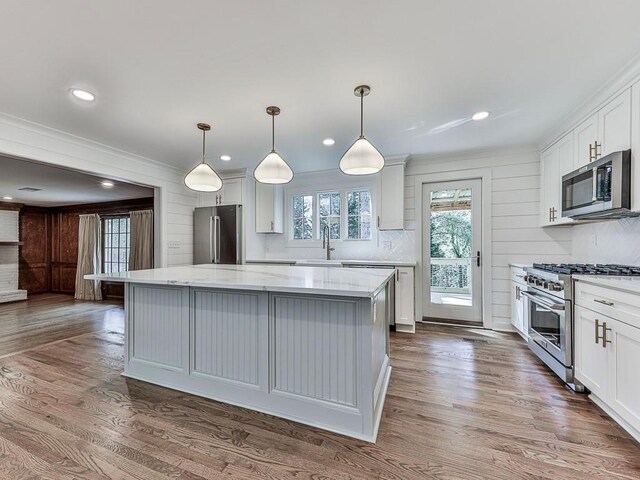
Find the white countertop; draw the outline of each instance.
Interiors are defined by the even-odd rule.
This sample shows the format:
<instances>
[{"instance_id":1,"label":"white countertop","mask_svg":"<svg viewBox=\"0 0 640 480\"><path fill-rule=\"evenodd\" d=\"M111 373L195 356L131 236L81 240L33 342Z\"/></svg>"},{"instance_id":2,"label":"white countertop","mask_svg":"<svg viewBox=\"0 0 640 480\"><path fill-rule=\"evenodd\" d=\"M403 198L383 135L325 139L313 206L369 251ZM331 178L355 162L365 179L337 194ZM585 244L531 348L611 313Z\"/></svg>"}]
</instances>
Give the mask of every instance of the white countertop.
<instances>
[{"instance_id":1,"label":"white countertop","mask_svg":"<svg viewBox=\"0 0 640 480\"><path fill-rule=\"evenodd\" d=\"M105 274L85 275L86 279L110 281L114 282L185 286L242 290L313 294L358 297L372 297L395 275L392 271L380 269L353 269L272 265L206 265L201 265L164 268Z\"/></svg>"},{"instance_id":2,"label":"white countertop","mask_svg":"<svg viewBox=\"0 0 640 480\"><path fill-rule=\"evenodd\" d=\"M246 264L294 264L298 266L333 266L356 265L361 265L365 266L372 265L376 265L394 267L415 267L417 262L413 261L374 260L360 260L338 259L327 260L325 259L262 259L258 260L246 260Z\"/></svg>"},{"instance_id":3,"label":"white countertop","mask_svg":"<svg viewBox=\"0 0 640 480\"><path fill-rule=\"evenodd\" d=\"M531 264L527 264L510 262L509 265L513 267L524 269L525 267L529 267L533 266Z\"/></svg>"},{"instance_id":4,"label":"white countertop","mask_svg":"<svg viewBox=\"0 0 640 480\"><path fill-rule=\"evenodd\" d=\"M627 291L633 293L640 294L640 277L622 276L594 275L575 275L571 278L576 281L580 281L604 287Z\"/></svg>"}]
</instances>

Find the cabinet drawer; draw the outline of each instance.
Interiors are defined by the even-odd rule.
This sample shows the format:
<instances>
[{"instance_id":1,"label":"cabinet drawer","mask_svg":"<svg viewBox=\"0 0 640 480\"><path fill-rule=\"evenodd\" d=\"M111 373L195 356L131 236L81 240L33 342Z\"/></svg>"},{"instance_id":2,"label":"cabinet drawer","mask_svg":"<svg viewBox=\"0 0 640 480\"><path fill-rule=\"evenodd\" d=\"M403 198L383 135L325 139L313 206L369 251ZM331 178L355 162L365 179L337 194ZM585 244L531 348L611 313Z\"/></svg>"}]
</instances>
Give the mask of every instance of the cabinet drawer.
<instances>
[{"instance_id":1,"label":"cabinet drawer","mask_svg":"<svg viewBox=\"0 0 640 480\"><path fill-rule=\"evenodd\" d=\"M614 318L619 321L640 329L640 295L616 290L587 283L580 281L575 281L575 304L601 314Z\"/></svg>"}]
</instances>

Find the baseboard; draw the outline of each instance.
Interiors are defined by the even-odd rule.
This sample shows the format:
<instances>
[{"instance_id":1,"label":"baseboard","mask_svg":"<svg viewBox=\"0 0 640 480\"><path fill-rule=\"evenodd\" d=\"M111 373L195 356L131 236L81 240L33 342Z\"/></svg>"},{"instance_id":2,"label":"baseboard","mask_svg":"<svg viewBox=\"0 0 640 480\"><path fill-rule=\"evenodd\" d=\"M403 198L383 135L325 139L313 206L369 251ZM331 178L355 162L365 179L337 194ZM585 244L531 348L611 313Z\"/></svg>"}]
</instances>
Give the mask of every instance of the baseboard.
<instances>
[{"instance_id":1,"label":"baseboard","mask_svg":"<svg viewBox=\"0 0 640 480\"><path fill-rule=\"evenodd\" d=\"M631 435L636 442L640 443L640 431L637 430L615 412L606 404L600 399L592 393L587 397L609 416L619 425L630 435Z\"/></svg>"}]
</instances>

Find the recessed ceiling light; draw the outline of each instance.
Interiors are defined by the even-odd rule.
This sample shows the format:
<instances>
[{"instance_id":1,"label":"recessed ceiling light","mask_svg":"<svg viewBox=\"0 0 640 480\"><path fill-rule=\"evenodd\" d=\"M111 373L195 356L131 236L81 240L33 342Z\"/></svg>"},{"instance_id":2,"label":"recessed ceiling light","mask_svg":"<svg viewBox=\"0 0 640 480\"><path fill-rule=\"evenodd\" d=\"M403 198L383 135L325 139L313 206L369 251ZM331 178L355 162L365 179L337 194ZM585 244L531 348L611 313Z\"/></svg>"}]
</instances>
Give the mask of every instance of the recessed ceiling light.
<instances>
[{"instance_id":1,"label":"recessed ceiling light","mask_svg":"<svg viewBox=\"0 0 640 480\"><path fill-rule=\"evenodd\" d=\"M477 121L483 120L487 118L490 114L490 112L486 111L481 111L472 115L472 120Z\"/></svg>"},{"instance_id":2,"label":"recessed ceiling light","mask_svg":"<svg viewBox=\"0 0 640 480\"><path fill-rule=\"evenodd\" d=\"M232 158L228 155L221 155L220 158L222 161L230 161L231 159Z\"/></svg>"},{"instance_id":3,"label":"recessed ceiling light","mask_svg":"<svg viewBox=\"0 0 640 480\"><path fill-rule=\"evenodd\" d=\"M101 184L104 188L112 188L114 185L114 183L110 181L102 181Z\"/></svg>"},{"instance_id":4,"label":"recessed ceiling light","mask_svg":"<svg viewBox=\"0 0 640 480\"><path fill-rule=\"evenodd\" d=\"M9 196L3 196L2 199L5 200L13 200L13 197Z\"/></svg>"},{"instance_id":5,"label":"recessed ceiling light","mask_svg":"<svg viewBox=\"0 0 640 480\"><path fill-rule=\"evenodd\" d=\"M331 146L335 144L335 140L332 138L327 138L323 140L323 144L326 146Z\"/></svg>"},{"instance_id":6,"label":"recessed ceiling light","mask_svg":"<svg viewBox=\"0 0 640 480\"><path fill-rule=\"evenodd\" d=\"M70 91L73 96L81 100L85 101L90 102L95 100L95 95L92 93L88 91L81 89L74 88L70 90Z\"/></svg>"}]
</instances>

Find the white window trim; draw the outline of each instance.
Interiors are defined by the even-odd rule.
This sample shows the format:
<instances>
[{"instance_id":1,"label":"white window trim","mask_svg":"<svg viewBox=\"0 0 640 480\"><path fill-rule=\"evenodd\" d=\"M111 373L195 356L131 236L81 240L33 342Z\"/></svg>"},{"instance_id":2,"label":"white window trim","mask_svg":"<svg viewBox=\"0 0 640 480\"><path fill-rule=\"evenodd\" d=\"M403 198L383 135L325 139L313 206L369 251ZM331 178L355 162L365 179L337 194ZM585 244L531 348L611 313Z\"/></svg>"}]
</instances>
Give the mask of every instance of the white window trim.
<instances>
[{"instance_id":1,"label":"white window trim","mask_svg":"<svg viewBox=\"0 0 640 480\"><path fill-rule=\"evenodd\" d=\"M376 222L377 214L377 197L378 175L369 175L365 177L348 177L343 174L337 179L335 171L304 174L297 175L295 180L284 188L285 200L285 247L302 248L322 248L322 241L319 237L319 223L318 194L341 192L341 239L331 239L331 245L337 245L358 242L377 242L378 231ZM369 190L371 197L371 239L347 239L347 191L354 190ZM306 194L313 195L314 239L298 240L293 239L293 224L292 220L293 202L293 195Z\"/></svg>"}]
</instances>

